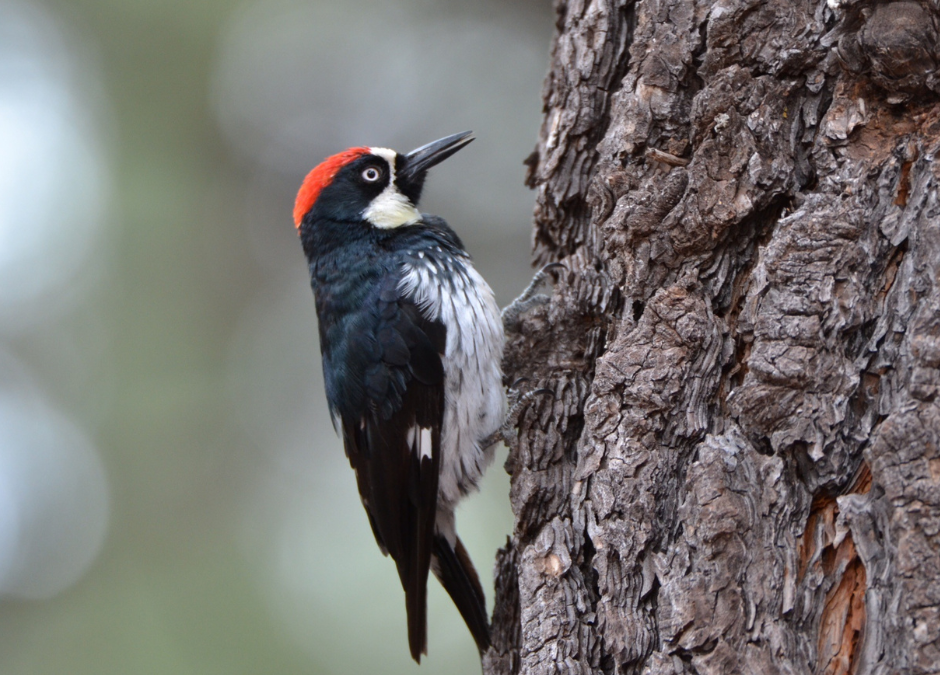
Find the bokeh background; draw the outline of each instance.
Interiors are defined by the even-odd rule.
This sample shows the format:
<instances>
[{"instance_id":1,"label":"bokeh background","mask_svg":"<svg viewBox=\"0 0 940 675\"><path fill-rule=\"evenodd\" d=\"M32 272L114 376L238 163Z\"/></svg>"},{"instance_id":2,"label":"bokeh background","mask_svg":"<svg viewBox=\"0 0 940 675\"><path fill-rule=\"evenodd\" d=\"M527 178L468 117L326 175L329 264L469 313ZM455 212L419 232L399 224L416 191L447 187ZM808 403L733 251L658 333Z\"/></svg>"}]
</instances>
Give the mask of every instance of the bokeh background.
<instances>
[{"instance_id":1,"label":"bokeh background","mask_svg":"<svg viewBox=\"0 0 940 675\"><path fill-rule=\"evenodd\" d=\"M403 597L392 562L379 554L357 496L353 477L326 414L312 295L291 219L293 196L305 173L325 156L351 145L384 145L405 151L449 133L472 128L479 140L432 172L422 208L446 217L462 236L504 305L528 282L532 194L523 187L523 160L535 145L553 16L548 0L342 0L0 0L0 675L86 674L479 673L473 642L439 584L431 581L429 656L419 670L407 656ZM492 558L512 527L503 452L487 476L484 489L458 512L459 528L492 596Z\"/></svg>"}]
</instances>

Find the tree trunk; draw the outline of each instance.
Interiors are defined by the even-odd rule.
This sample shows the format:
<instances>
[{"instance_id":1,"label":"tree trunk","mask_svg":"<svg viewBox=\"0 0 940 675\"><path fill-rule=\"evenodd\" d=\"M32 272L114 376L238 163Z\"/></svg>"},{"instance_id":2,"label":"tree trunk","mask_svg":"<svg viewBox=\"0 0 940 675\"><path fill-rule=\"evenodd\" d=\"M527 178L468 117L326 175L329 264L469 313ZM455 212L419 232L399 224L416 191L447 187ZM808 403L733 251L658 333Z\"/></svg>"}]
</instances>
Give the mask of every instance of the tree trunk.
<instances>
[{"instance_id":1,"label":"tree trunk","mask_svg":"<svg viewBox=\"0 0 940 675\"><path fill-rule=\"evenodd\" d=\"M940 203L940 119L937 35L940 1L877 3L861 0L559 0L551 67L544 89L545 119L527 180L536 189L535 262L562 261L550 303L529 312L510 337L505 360L507 379L523 392L547 387L555 396L531 396L519 417L520 436L508 459L516 529L498 556L493 646L484 659L484 673L923 673L940 671Z\"/></svg>"}]
</instances>

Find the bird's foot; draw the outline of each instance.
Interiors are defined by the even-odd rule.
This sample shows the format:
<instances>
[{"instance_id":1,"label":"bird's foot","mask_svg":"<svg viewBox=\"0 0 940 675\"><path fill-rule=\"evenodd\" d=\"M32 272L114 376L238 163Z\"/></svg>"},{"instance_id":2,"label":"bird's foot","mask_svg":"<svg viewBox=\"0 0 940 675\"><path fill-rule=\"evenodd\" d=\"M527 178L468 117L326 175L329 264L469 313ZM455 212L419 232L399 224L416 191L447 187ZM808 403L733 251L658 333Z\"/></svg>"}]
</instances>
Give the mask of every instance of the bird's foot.
<instances>
[{"instance_id":1,"label":"bird's foot","mask_svg":"<svg viewBox=\"0 0 940 675\"><path fill-rule=\"evenodd\" d=\"M511 331L517 324L520 316L533 307L548 303L551 298L547 295L537 293L538 289L546 280L550 271L557 268L567 269L563 263L555 262L546 265L536 272L531 281L520 296L515 299L506 307L501 312L504 330Z\"/></svg>"},{"instance_id":2,"label":"bird's foot","mask_svg":"<svg viewBox=\"0 0 940 675\"><path fill-rule=\"evenodd\" d=\"M518 440L518 433L517 428L520 416L524 409L535 397L544 395L554 397L554 391L543 388L530 391L520 395L511 404L502 424L499 429L484 439L482 447L487 448L501 441L508 446L513 446ZM525 378L515 381L510 388L510 399L515 389Z\"/></svg>"}]
</instances>

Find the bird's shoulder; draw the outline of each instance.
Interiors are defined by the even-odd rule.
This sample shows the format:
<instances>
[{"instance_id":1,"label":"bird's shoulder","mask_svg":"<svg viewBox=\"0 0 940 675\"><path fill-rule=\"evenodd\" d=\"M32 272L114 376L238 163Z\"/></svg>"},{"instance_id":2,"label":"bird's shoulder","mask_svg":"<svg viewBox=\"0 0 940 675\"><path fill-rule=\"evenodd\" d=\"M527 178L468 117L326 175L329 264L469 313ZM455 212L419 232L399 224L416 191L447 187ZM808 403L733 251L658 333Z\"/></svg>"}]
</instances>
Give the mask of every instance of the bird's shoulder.
<instances>
[{"instance_id":1,"label":"bird's shoulder","mask_svg":"<svg viewBox=\"0 0 940 675\"><path fill-rule=\"evenodd\" d=\"M318 296L327 312L320 312L321 343L328 397L333 408L343 417L357 419L365 414L373 414L387 420L402 407L409 388L415 383L441 387L444 375L442 360L446 344L446 329L442 323L431 318L402 286L406 256L395 260L386 260L384 274L362 276L354 282L355 290L343 293L323 289Z\"/></svg>"}]
</instances>

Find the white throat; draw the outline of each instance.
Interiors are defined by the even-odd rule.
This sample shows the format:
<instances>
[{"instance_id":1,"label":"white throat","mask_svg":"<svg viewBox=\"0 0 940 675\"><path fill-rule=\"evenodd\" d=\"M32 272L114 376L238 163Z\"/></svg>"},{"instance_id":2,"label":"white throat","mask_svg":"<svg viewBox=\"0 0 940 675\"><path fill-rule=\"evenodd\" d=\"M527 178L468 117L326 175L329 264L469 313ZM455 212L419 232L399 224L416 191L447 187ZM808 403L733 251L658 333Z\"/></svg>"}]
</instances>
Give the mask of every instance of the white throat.
<instances>
[{"instance_id":1,"label":"white throat","mask_svg":"<svg viewBox=\"0 0 940 675\"><path fill-rule=\"evenodd\" d=\"M370 148L371 153L382 157L387 160L389 167L389 184L369 205L363 212L362 216L374 226L385 229L395 228L416 223L421 217L419 212L406 196L399 192L395 184L395 151L385 148Z\"/></svg>"}]
</instances>

